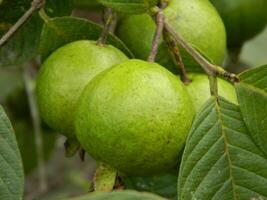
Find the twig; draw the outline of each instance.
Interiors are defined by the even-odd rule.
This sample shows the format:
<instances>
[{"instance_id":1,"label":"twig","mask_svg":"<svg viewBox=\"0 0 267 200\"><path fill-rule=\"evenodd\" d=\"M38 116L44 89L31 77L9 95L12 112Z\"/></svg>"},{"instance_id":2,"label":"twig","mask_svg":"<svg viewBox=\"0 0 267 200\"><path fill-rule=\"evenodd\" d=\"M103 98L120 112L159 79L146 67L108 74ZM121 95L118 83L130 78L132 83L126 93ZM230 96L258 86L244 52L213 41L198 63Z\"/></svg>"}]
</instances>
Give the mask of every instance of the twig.
<instances>
[{"instance_id":1,"label":"twig","mask_svg":"<svg viewBox=\"0 0 267 200\"><path fill-rule=\"evenodd\" d=\"M116 19L117 17L115 12L110 8L106 8L104 12L105 12L104 14L104 18L107 17L104 20L105 24L102 32L100 37L99 38L97 42L98 45L102 45L105 44L109 33L110 33L111 31L112 33L115 28L116 23Z\"/></svg>"},{"instance_id":2,"label":"twig","mask_svg":"<svg viewBox=\"0 0 267 200\"><path fill-rule=\"evenodd\" d=\"M44 9L45 8L41 8L39 11L39 15L44 22L47 23L52 19L46 14L46 13Z\"/></svg>"},{"instance_id":3,"label":"twig","mask_svg":"<svg viewBox=\"0 0 267 200\"><path fill-rule=\"evenodd\" d=\"M39 177L39 183L40 191L41 193L46 191L47 190L47 186L46 173L44 166L44 160L43 145L42 132L40 118L35 95L34 91L33 80L30 73L31 72L29 67L25 67L24 71L23 72L23 76L27 95L30 108L30 111L32 119L35 137L35 142L37 154L38 171Z\"/></svg>"},{"instance_id":4,"label":"twig","mask_svg":"<svg viewBox=\"0 0 267 200\"><path fill-rule=\"evenodd\" d=\"M156 31L153 38L151 50L149 56L147 60L149 62L154 62L158 51L158 48L162 33L164 25L164 16L162 10L159 10L156 15Z\"/></svg>"},{"instance_id":5,"label":"twig","mask_svg":"<svg viewBox=\"0 0 267 200\"><path fill-rule=\"evenodd\" d=\"M218 66L212 64L208 61L197 51L189 44L171 27L167 21L164 21L164 27L168 33L170 33L173 37L177 43L178 43L195 59L200 65L206 73L210 76L214 76L218 75L227 79L233 82L238 82L240 81L237 75L231 73L226 71L222 68Z\"/></svg>"},{"instance_id":6,"label":"twig","mask_svg":"<svg viewBox=\"0 0 267 200\"><path fill-rule=\"evenodd\" d=\"M208 79L209 77L210 93L211 95L216 97L217 100L218 98L218 86L217 77L215 76L210 76L209 74Z\"/></svg>"},{"instance_id":7,"label":"twig","mask_svg":"<svg viewBox=\"0 0 267 200\"><path fill-rule=\"evenodd\" d=\"M187 84L191 82L191 81L188 77L186 73L185 67L181 56L179 48L177 43L169 33L164 29L163 32L164 39L167 44L171 54L172 54L175 63L179 69L179 70L181 74L181 79L183 83Z\"/></svg>"},{"instance_id":8,"label":"twig","mask_svg":"<svg viewBox=\"0 0 267 200\"><path fill-rule=\"evenodd\" d=\"M9 29L7 33L4 34L0 40L0 47L2 47L14 34L32 15L34 12L40 9L44 6L45 2L45 0L33 0L31 4L31 6L17 22Z\"/></svg>"}]
</instances>

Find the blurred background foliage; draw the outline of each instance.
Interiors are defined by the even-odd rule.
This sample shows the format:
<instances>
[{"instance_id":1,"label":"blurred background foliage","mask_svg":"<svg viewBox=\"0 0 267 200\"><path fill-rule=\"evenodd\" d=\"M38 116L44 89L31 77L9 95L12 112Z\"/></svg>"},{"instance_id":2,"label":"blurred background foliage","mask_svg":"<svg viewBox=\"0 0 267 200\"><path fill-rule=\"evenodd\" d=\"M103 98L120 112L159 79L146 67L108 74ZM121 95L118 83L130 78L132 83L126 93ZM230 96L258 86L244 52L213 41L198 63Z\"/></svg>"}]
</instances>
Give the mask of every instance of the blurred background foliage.
<instances>
[{"instance_id":1,"label":"blurred background foliage","mask_svg":"<svg viewBox=\"0 0 267 200\"><path fill-rule=\"evenodd\" d=\"M65 138L55 133L43 124L42 125L43 147L48 190L41 194L35 189L38 181L36 143L26 90L25 89L25 81L23 77L23 70L21 66L11 65L13 66L0 68L0 102L5 108L13 124L16 134L23 161L26 182L25 187L25 199L28 200L34 199L45 200L62 199L83 194L90 190L93 176L96 164L89 156L86 156L85 162L81 162L78 155L67 159L64 156L64 146ZM240 56L238 61L229 59L226 63L228 70L236 72L255 66L259 66L267 63L267 27L263 32L245 43L241 51ZM121 180L122 187L130 189L137 189L143 191L154 192L165 197L172 199L176 198L177 179L177 175L171 174L166 174L158 177L142 178L143 177L132 178L126 178ZM72 11L72 15L79 17L86 18L98 23L102 23L102 7L94 1L82 0L74 0L75 9ZM0 33L3 34L3 23L0 23ZM41 22L36 17L31 20L37 20L38 28ZM36 50L36 43L30 50ZM28 6L30 1L25 1ZM48 9L48 13L53 11ZM35 37L39 40L38 36Z\"/></svg>"}]
</instances>

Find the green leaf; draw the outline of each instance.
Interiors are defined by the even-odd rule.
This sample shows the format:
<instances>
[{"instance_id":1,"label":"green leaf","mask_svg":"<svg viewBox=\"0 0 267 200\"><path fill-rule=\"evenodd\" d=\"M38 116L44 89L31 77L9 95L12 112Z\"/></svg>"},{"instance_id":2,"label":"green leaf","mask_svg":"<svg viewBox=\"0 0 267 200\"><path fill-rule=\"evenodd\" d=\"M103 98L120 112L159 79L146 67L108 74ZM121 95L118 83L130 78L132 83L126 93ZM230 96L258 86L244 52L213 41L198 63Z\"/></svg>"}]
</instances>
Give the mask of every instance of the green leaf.
<instances>
[{"instance_id":1,"label":"green leaf","mask_svg":"<svg viewBox=\"0 0 267 200\"><path fill-rule=\"evenodd\" d=\"M35 57L39 53L38 50L41 31L43 22L38 15L38 13L35 13L9 40L0 50L0 66L17 65L25 62ZM4 0L0 7L0 37L9 30L12 25L30 8L31 4L31 0L15 0L17 1ZM53 16L59 16L70 15L72 8L72 0L47 0L46 4L45 9L48 15Z\"/></svg>"},{"instance_id":2,"label":"green leaf","mask_svg":"<svg viewBox=\"0 0 267 200\"><path fill-rule=\"evenodd\" d=\"M102 28L98 25L92 22L85 19L70 17L58 17L60 18L55 18L51 20L46 24L44 25L41 38L40 49L42 55L42 59L46 59L51 53L61 46L74 41L79 40L97 40L101 34ZM133 57L132 54L124 44L114 35L109 34L107 42L121 50L130 57Z\"/></svg>"},{"instance_id":3,"label":"green leaf","mask_svg":"<svg viewBox=\"0 0 267 200\"><path fill-rule=\"evenodd\" d=\"M251 70L246 71L240 74L240 78L242 83L245 83L251 85L251 86L262 90L266 93L267 91L267 65L265 65L260 67L254 68Z\"/></svg>"},{"instance_id":4,"label":"green leaf","mask_svg":"<svg viewBox=\"0 0 267 200\"><path fill-rule=\"evenodd\" d=\"M17 144L15 135L10 122L5 113L2 107L0 105L0 199L7 200L17 200L22 199L23 194L24 182L23 170L21 157L19 151Z\"/></svg>"},{"instance_id":5,"label":"green leaf","mask_svg":"<svg viewBox=\"0 0 267 200\"><path fill-rule=\"evenodd\" d=\"M22 28L18 30L0 50L0 67L3 66L14 65L18 65L27 61L31 59L37 55L38 53L39 36L41 32L40 29L41 31L42 24L40 19L36 15L30 19ZM13 26L10 24L5 26L10 27ZM7 30L9 29L5 29L5 33Z\"/></svg>"},{"instance_id":6,"label":"green leaf","mask_svg":"<svg viewBox=\"0 0 267 200\"><path fill-rule=\"evenodd\" d=\"M110 7L117 11L125 13L134 14L150 12L150 9L159 3L159 1L157 0L98 0L100 3L107 7Z\"/></svg>"},{"instance_id":7,"label":"green leaf","mask_svg":"<svg viewBox=\"0 0 267 200\"><path fill-rule=\"evenodd\" d=\"M267 161L262 152L255 144L248 133L245 125L243 121L239 107L222 99L217 102L214 97L207 102L202 110L196 117L187 140L180 170L180 175L178 185L178 190L179 200L201 199L224 200L263 199L267 198L267 192L266 188L267 182Z\"/></svg>"},{"instance_id":8,"label":"green leaf","mask_svg":"<svg viewBox=\"0 0 267 200\"><path fill-rule=\"evenodd\" d=\"M236 84L236 89L241 111L245 122L253 139L265 154L267 155L267 100L267 65L260 67L244 72L240 75L241 81L240 83Z\"/></svg>"},{"instance_id":9,"label":"green leaf","mask_svg":"<svg viewBox=\"0 0 267 200\"><path fill-rule=\"evenodd\" d=\"M168 200L153 194L140 192L128 190L123 190L125 191L117 191L109 193L107 192L95 192L88 195L83 196L70 199L68 200Z\"/></svg>"},{"instance_id":10,"label":"green leaf","mask_svg":"<svg viewBox=\"0 0 267 200\"><path fill-rule=\"evenodd\" d=\"M165 175L161 175L149 177L126 177L122 179L122 181L125 185L127 189L132 189L140 191L144 191L158 194L159 195L169 198L175 198L177 194L177 175L171 174L163 174Z\"/></svg>"}]
</instances>

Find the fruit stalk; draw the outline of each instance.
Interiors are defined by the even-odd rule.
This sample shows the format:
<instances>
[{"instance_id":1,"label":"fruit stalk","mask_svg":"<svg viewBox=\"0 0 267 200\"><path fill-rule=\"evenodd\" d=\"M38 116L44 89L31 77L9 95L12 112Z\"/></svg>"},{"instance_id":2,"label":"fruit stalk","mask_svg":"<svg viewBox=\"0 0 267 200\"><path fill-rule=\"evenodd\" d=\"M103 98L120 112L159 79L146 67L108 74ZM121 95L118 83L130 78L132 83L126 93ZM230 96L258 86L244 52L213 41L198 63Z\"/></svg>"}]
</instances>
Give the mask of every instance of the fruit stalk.
<instances>
[{"instance_id":1,"label":"fruit stalk","mask_svg":"<svg viewBox=\"0 0 267 200\"><path fill-rule=\"evenodd\" d=\"M162 33L164 25L164 16L162 10L158 10L160 11L156 13L156 31L153 38L151 50L149 56L147 60L149 62L154 62L158 51L158 48Z\"/></svg>"},{"instance_id":2,"label":"fruit stalk","mask_svg":"<svg viewBox=\"0 0 267 200\"><path fill-rule=\"evenodd\" d=\"M167 21L164 21L164 27L167 32L173 36L174 40L178 43L195 59L200 65L206 73L210 76L215 76L217 75L229 80L229 81L234 82L239 82L239 77L236 75L232 73L226 71L222 68L213 64L212 64L208 61L197 51L189 44L171 27Z\"/></svg>"},{"instance_id":3,"label":"fruit stalk","mask_svg":"<svg viewBox=\"0 0 267 200\"><path fill-rule=\"evenodd\" d=\"M216 98L217 100L219 96L218 93L218 86L217 77L215 76L208 76L210 85L210 90L211 96L217 97Z\"/></svg>"},{"instance_id":4,"label":"fruit stalk","mask_svg":"<svg viewBox=\"0 0 267 200\"><path fill-rule=\"evenodd\" d=\"M114 27L116 24L116 13L110 8L106 8L104 12L104 17L105 18L105 16L108 16L104 20L105 23L104 28L97 42L98 45L102 45L105 44L109 33L113 31L116 28Z\"/></svg>"},{"instance_id":5,"label":"fruit stalk","mask_svg":"<svg viewBox=\"0 0 267 200\"><path fill-rule=\"evenodd\" d=\"M0 47L1 47L14 35L17 30L23 26L28 19L32 16L34 12L42 8L45 4L45 0L33 0L31 4L31 6L17 22L4 34L0 40Z\"/></svg>"},{"instance_id":6,"label":"fruit stalk","mask_svg":"<svg viewBox=\"0 0 267 200\"><path fill-rule=\"evenodd\" d=\"M116 181L117 175L117 171L114 169L102 163L100 163L95 173L93 184L94 191L108 192L112 191Z\"/></svg>"},{"instance_id":7,"label":"fruit stalk","mask_svg":"<svg viewBox=\"0 0 267 200\"><path fill-rule=\"evenodd\" d=\"M44 22L47 23L52 19L48 16L43 8L41 8L39 12L39 15Z\"/></svg>"},{"instance_id":8,"label":"fruit stalk","mask_svg":"<svg viewBox=\"0 0 267 200\"><path fill-rule=\"evenodd\" d=\"M37 160L38 166L39 182L40 192L44 192L47 190L47 186L46 173L44 166L44 158L43 147L42 132L40 118L38 108L34 91L33 81L31 77L30 72L28 67L25 67L23 74L24 81L27 95L30 108L30 111L32 119L35 137L36 148L37 152Z\"/></svg>"}]
</instances>

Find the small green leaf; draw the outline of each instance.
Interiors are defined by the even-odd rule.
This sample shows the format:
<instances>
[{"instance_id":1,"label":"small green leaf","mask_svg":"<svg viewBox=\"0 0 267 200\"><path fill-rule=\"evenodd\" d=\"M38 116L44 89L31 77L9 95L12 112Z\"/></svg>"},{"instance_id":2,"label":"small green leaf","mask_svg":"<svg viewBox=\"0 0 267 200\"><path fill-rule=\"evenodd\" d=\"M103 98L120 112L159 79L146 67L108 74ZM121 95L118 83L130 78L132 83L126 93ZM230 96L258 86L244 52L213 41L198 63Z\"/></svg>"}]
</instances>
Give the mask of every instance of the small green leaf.
<instances>
[{"instance_id":1,"label":"small green leaf","mask_svg":"<svg viewBox=\"0 0 267 200\"><path fill-rule=\"evenodd\" d=\"M265 154L267 155L267 100L267 65L260 67L244 72L240 75L241 81L240 83L236 84L236 89L241 111L245 122L253 139Z\"/></svg>"},{"instance_id":2,"label":"small green leaf","mask_svg":"<svg viewBox=\"0 0 267 200\"><path fill-rule=\"evenodd\" d=\"M169 198L175 198L177 194L177 175L171 174L163 174L165 175L161 175L149 177L126 177L122 179L122 181L125 185L127 189L132 189L140 191L144 191L158 194L159 195Z\"/></svg>"},{"instance_id":3,"label":"small green leaf","mask_svg":"<svg viewBox=\"0 0 267 200\"><path fill-rule=\"evenodd\" d=\"M51 53L61 46L74 41L87 39L88 40L97 40L101 34L102 28L98 25L92 22L85 19L70 17L58 17L60 18L55 18L51 20L46 24L45 24L43 28L40 46L40 50L42 55L42 59L46 59ZM129 57L133 57L132 54L124 44L114 35L109 34L108 39L108 43L109 43L126 53Z\"/></svg>"},{"instance_id":4,"label":"small green leaf","mask_svg":"<svg viewBox=\"0 0 267 200\"><path fill-rule=\"evenodd\" d=\"M17 200L22 199L24 186L24 180L22 162L21 158L17 144L15 135L12 127L10 122L5 113L2 107L0 105L0 199L7 200Z\"/></svg>"},{"instance_id":5,"label":"small green leaf","mask_svg":"<svg viewBox=\"0 0 267 200\"><path fill-rule=\"evenodd\" d=\"M135 14L142 13L150 12L150 9L159 3L159 0L98 0L100 3L107 7L110 7L117 11L125 13Z\"/></svg>"},{"instance_id":6,"label":"small green leaf","mask_svg":"<svg viewBox=\"0 0 267 200\"><path fill-rule=\"evenodd\" d=\"M252 140L243 122L239 107L230 103L223 99L219 99L217 103L216 98L211 98L205 105L201 112L197 115L187 140L180 170L180 175L178 185L178 190L179 200L201 199L226 200L261 199L267 198L267 192L266 188L267 182L267 161L262 152Z\"/></svg>"},{"instance_id":7,"label":"small green leaf","mask_svg":"<svg viewBox=\"0 0 267 200\"><path fill-rule=\"evenodd\" d=\"M36 13L14 34L4 46L0 48L0 66L17 65L25 62L35 57L39 53L38 50L41 31L43 22L38 15L38 13ZM7 32L26 11L30 8L31 4L31 0L15 0L17 1L4 0L0 7L0 37ZM70 15L72 8L72 0L47 0L46 4L45 9L48 15L52 16L59 16Z\"/></svg>"},{"instance_id":8,"label":"small green leaf","mask_svg":"<svg viewBox=\"0 0 267 200\"><path fill-rule=\"evenodd\" d=\"M68 200L168 200L166 199L161 197L153 194L141 192L133 191L129 190L126 190L122 191L118 191L107 193L109 192L95 192L88 195L83 196L70 199Z\"/></svg>"}]
</instances>

